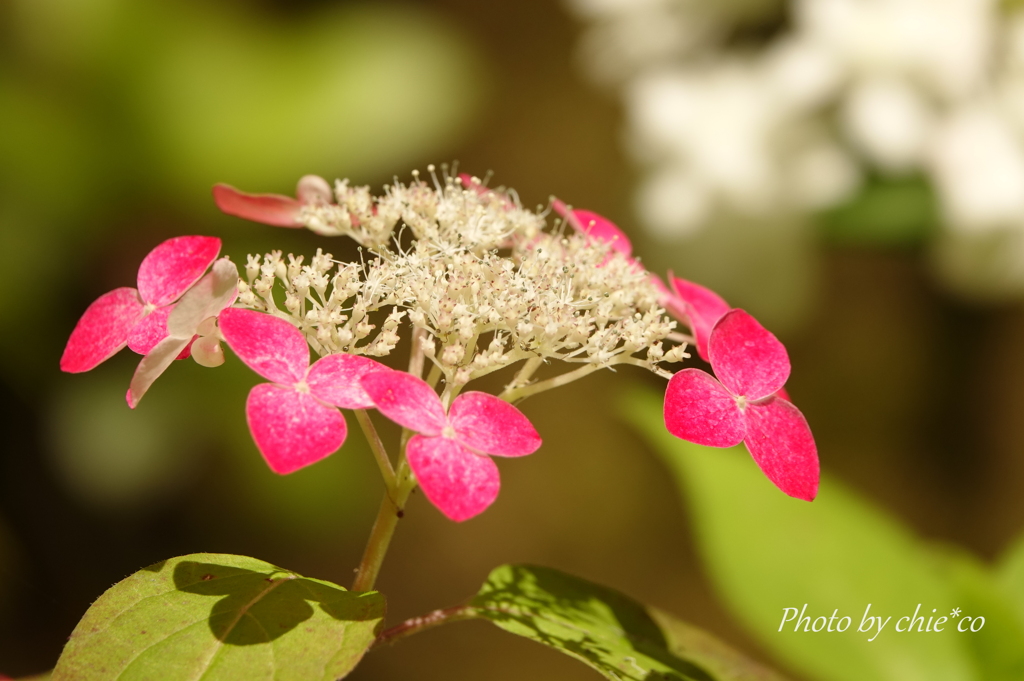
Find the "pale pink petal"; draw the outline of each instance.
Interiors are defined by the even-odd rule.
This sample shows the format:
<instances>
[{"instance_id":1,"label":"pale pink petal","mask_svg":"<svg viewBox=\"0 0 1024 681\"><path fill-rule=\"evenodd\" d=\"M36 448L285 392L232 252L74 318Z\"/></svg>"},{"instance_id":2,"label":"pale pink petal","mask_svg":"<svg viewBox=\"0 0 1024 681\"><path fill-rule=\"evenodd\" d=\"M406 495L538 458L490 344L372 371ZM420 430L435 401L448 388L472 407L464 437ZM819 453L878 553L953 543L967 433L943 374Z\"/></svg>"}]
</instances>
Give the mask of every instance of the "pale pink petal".
<instances>
[{"instance_id":1,"label":"pale pink petal","mask_svg":"<svg viewBox=\"0 0 1024 681\"><path fill-rule=\"evenodd\" d=\"M221 243L220 239L214 237L194 236L183 236L164 241L146 256L140 266L138 274L138 287L141 298L147 303L159 307L175 301L198 280L216 259L220 251Z\"/></svg>"},{"instance_id":2,"label":"pale pink petal","mask_svg":"<svg viewBox=\"0 0 1024 681\"><path fill-rule=\"evenodd\" d=\"M333 192L329 183L322 177L315 175L305 175L298 181L296 195L300 203L304 205L309 204L325 204L333 202Z\"/></svg>"},{"instance_id":3,"label":"pale pink petal","mask_svg":"<svg viewBox=\"0 0 1024 681\"><path fill-rule=\"evenodd\" d=\"M500 484L499 472L495 464L489 457L474 453L454 440L446 437L426 437L418 435L410 439L407 448L407 459L425 496L447 517L457 522L461 522L477 515L491 505L498 495Z\"/></svg>"},{"instance_id":4,"label":"pale pink petal","mask_svg":"<svg viewBox=\"0 0 1024 681\"><path fill-rule=\"evenodd\" d=\"M194 340L190 346L191 352L197 364L205 367L212 368L224 364L225 358L219 338L214 336L201 336Z\"/></svg>"},{"instance_id":5,"label":"pale pink petal","mask_svg":"<svg viewBox=\"0 0 1024 681\"><path fill-rule=\"evenodd\" d=\"M788 495L811 502L817 495L819 479L819 464L815 442L806 420L798 409L786 400L776 397L770 397L762 402L748 405L746 412L748 431L744 441L754 460L769 479L781 490Z\"/></svg>"},{"instance_id":6,"label":"pale pink petal","mask_svg":"<svg viewBox=\"0 0 1024 681\"><path fill-rule=\"evenodd\" d=\"M242 361L262 377L283 385L294 385L303 380L309 365L309 349L303 334L286 320L256 311L230 307L219 314L218 324L221 334L229 347Z\"/></svg>"},{"instance_id":7,"label":"pale pink petal","mask_svg":"<svg viewBox=\"0 0 1024 681\"><path fill-rule=\"evenodd\" d=\"M141 319L132 329L129 334L127 344L132 351L144 356L162 340L168 336L166 322L172 310L172 306L164 306L156 309Z\"/></svg>"},{"instance_id":8,"label":"pale pink petal","mask_svg":"<svg viewBox=\"0 0 1024 681\"><path fill-rule=\"evenodd\" d=\"M275 194L253 194L242 192L226 184L218 184L213 187L213 195L218 208L224 213L253 221L276 226L298 228L304 226L297 218L303 204L294 198Z\"/></svg>"},{"instance_id":9,"label":"pale pink petal","mask_svg":"<svg viewBox=\"0 0 1024 681\"><path fill-rule=\"evenodd\" d=\"M703 360L708 360L708 344L710 333L714 326L731 308L720 296L709 289L689 281L676 277L670 271L669 279L673 295L661 303L672 314L688 322L695 337L698 353Z\"/></svg>"},{"instance_id":10,"label":"pale pink petal","mask_svg":"<svg viewBox=\"0 0 1024 681\"><path fill-rule=\"evenodd\" d=\"M69 338L60 361L61 371L72 373L88 371L115 354L126 345L131 330L143 316L144 307L135 288L123 287L106 293L92 303L78 321Z\"/></svg>"},{"instance_id":11,"label":"pale pink petal","mask_svg":"<svg viewBox=\"0 0 1024 681\"><path fill-rule=\"evenodd\" d=\"M233 303L237 296L238 275L236 266L226 257L217 261L210 272L185 293L176 305L167 320L167 329L168 335L179 338L190 338L198 332L200 324L211 317L218 315L224 308Z\"/></svg>"},{"instance_id":12,"label":"pale pink petal","mask_svg":"<svg viewBox=\"0 0 1024 681\"><path fill-rule=\"evenodd\" d=\"M323 404L309 394L267 383L256 385L250 392L246 404L247 421L255 443L271 469L278 474L287 474L321 460L336 451L343 443L347 434L346 421L338 410Z\"/></svg>"},{"instance_id":13,"label":"pale pink petal","mask_svg":"<svg viewBox=\"0 0 1024 681\"><path fill-rule=\"evenodd\" d=\"M465 446L482 453L504 456L523 456L535 452L541 445L541 438L526 416L514 406L490 394L472 391L464 393L455 399L449 411L449 420L458 441Z\"/></svg>"},{"instance_id":14,"label":"pale pink petal","mask_svg":"<svg viewBox=\"0 0 1024 681\"><path fill-rule=\"evenodd\" d=\"M167 337L162 340L148 353L141 360L134 374L126 397L128 405L134 409L156 379L177 359L188 349L192 339L180 339L172 337Z\"/></svg>"},{"instance_id":15,"label":"pale pink petal","mask_svg":"<svg viewBox=\"0 0 1024 681\"><path fill-rule=\"evenodd\" d=\"M744 310L734 309L719 320L712 331L709 342L709 361L717 377L733 394L745 396L750 400L757 400L769 396L781 388L788 378L790 371L788 355L782 343Z\"/></svg>"},{"instance_id":16,"label":"pale pink petal","mask_svg":"<svg viewBox=\"0 0 1024 681\"><path fill-rule=\"evenodd\" d=\"M735 399L720 383L707 373L697 369L690 368L679 371L671 378L667 386L664 407L664 417L667 430L677 437L701 445L719 447L729 447L740 443L746 435L746 423L742 412L737 405Z\"/></svg>"},{"instance_id":17,"label":"pale pink petal","mask_svg":"<svg viewBox=\"0 0 1024 681\"><path fill-rule=\"evenodd\" d=\"M388 418L404 427L429 436L439 435L448 423L441 400L430 386L423 380L405 372L397 371L368 372L360 380L361 385L372 400L376 408Z\"/></svg>"},{"instance_id":18,"label":"pale pink petal","mask_svg":"<svg viewBox=\"0 0 1024 681\"><path fill-rule=\"evenodd\" d=\"M365 409L374 407L374 402L366 392L360 382L362 376L375 371L391 371L388 367L367 357L347 354L335 354L326 356L315 362L310 368L306 378L311 393L319 399L335 406L350 409Z\"/></svg>"},{"instance_id":19,"label":"pale pink petal","mask_svg":"<svg viewBox=\"0 0 1024 681\"><path fill-rule=\"evenodd\" d=\"M632 249L630 241L623 231L612 222L596 213L585 210L571 210L561 201L557 199L552 199L552 207L577 231L607 243L616 251L627 257L631 256Z\"/></svg>"}]
</instances>

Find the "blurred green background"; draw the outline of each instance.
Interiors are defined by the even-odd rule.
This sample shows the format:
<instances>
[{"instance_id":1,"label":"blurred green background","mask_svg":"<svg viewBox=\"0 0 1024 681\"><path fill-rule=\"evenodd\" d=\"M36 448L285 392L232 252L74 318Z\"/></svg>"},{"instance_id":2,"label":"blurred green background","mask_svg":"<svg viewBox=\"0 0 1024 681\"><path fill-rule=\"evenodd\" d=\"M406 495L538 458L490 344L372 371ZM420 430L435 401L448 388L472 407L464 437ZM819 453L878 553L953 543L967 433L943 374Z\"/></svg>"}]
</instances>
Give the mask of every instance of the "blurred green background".
<instances>
[{"instance_id":1,"label":"blurred green background","mask_svg":"<svg viewBox=\"0 0 1024 681\"><path fill-rule=\"evenodd\" d=\"M0 5L0 246L7 283L0 308L0 672L20 676L51 668L76 621L99 594L129 573L165 557L203 551L246 554L339 584L349 584L382 492L372 459L358 435L323 463L282 479L268 471L247 434L242 405L255 376L233 359L214 372L183 361L166 374L135 413L122 400L137 357L126 351L85 376L62 375L57 361L74 322L92 299L113 288L133 284L138 262L159 241L180 234L220 235L234 261L273 248L312 254L319 245L341 257L354 255L351 245L223 217L210 200L210 186L224 181L248 190L289 193L302 173L345 178L375 187L429 164L457 160L461 169L516 189L526 205L546 204L550 194L609 216L626 230L651 268L710 283L776 330L791 352L794 370L788 389L813 426L825 471L899 518L914 533L993 560L1024 527L1024 315L1018 299L985 302L959 297L937 282L924 256L936 220L928 188L915 180L869 184L854 203L824 215L802 216L800 228L759 231L736 224L666 248L634 228L632 189L638 179L620 150L623 113L617 100L592 88L581 75L574 45L582 29L558 3L541 0L378 2L234 0L10 0ZM522 405L546 441L538 455L502 467L504 493L491 511L464 525L452 525L419 496L413 500L378 582L393 622L470 597L492 567L504 562L547 564L617 588L698 624L754 655L793 672L792 662L726 610L693 539L697 505L681 506L679 491L648 443L619 416L622 397L631 384L662 390L661 380L625 370L596 376ZM353 679L586 679L594 674L565 657L477 622L431 632L368 656Z\"/></svg>"}]
</instances>

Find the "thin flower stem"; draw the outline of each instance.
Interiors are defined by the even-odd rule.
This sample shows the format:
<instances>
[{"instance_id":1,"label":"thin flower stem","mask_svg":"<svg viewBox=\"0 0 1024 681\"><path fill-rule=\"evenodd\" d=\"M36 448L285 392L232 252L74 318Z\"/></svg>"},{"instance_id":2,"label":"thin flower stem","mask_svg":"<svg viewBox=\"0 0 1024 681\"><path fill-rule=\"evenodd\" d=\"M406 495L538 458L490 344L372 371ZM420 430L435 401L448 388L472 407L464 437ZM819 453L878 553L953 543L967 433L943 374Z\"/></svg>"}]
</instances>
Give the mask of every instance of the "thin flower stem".
<instances>
[{"instance_id":1,"label":"thin flower stem","mask_svg":"<svg viewBox=\"0 0 1024 681\"><path fill-rule=\"evenodd\" d=\"M372 647L393 643L408 636L448 623L473 619L477 617L478 609L472 606L457 606L449 608L436 610L426 615L409 619L382 632L373 643Z\"/></svg>"},{"instance_id":2,"label":"thin flower stem","mask_svg":"<svg viewBox=\"0 0 1024 681\"><path fill-rule=\"evenodd\" d=\"M434 364L431 369L426 382L433 388L435 387L442 374L442 370L438 365Z\"/></svg>"},{"instance_id":3,"label":"thin flower stem","mask_svg":"<svg viewBox=\"0 0 1024 681\"><path fill-rule=\"evenodd\" d=\"M690 335L679 332L671 332L665 337L669 340L679 343L686 343L690 345L695 345L696 342L694 337Z\"/></svg>"},{"instance_id":4,"label":"thin flower stem","mask_svg":"<svg viewBox=\"0 0 1024 681\"><path fill-rule=\"evenodd\" d=\"M405 443L407 439L404 430L402 452L398 465L396 477L396 488L392 494L390 490L385 494L375 521L352 587L352 591L368 591L373 589L398 522L404 516L404 508L409 496L416 485L405 457Z\"/></svg>"},{"instance_id":5,"label":"thin flower stem","mask_svg":"<svg viewBox=\"0 0 1024 681\"><path fill-rule=\"evenodd\" d=\"M497 396L510 403L550 389L557 388L584 377L604 367L592 364L588 364L579 368L552 378L525 386L517 388L508 389Z\"/></svg>"},{"instance_id":6,"label":"thin flower stem","mask_svg":"<svg viewBox=\"0 0 1024 681\"><path fill-rule=\"evenodd\" d=\"M396 479L395 472L389 457L367 411L363 409L356 409L355 415L372 450L384 480L389 495L395 493Z\"/></svg>"},{"instance_id":7,"label":"thin flower stem","mask_svg":"<svg viewBox=\"0 0 1024 681\"><path fill-rule=\"evenodd\" d=\"M422 345L423 339L426 333L425 329L418 327L414 329L412 336L412 348L410 354L409 373L418 378L422 377L424 362L424 356L422 350Z\"/></svg>"},{"instance_id":8,"label":"thin flower stem","mask_svg":"<svg viewBox=\"0 0 1024 681\"><path fill-rule=\"evenodd\" d=\"M531 357L525 362L523 366L516 375L513 380L510 387L515 388L525 386L538 368L542 365L543 361L540 357Z\"/></svg>"}]
</instances>

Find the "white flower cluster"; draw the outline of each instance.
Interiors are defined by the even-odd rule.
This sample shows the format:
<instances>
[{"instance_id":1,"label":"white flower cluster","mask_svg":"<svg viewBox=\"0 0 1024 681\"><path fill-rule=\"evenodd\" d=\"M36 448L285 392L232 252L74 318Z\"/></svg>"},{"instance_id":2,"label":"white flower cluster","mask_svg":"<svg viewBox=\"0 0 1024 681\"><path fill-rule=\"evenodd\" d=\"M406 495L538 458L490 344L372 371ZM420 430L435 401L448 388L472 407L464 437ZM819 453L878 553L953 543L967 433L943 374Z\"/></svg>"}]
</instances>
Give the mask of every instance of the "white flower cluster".
<instances>
[{"instance_id":1,"label":"white flower cluster","mask_svg":"<svg viewBox=\"0 0 1024 681\"><path fill-rule=\"evenodd\" d=\"M552 360L584 364L588 371L629 362L668 376L658 365L685 358L685 343L662 347L677 326L659 305L659 292L642 266L599 241L556 222L553 231L545 231L545 216L522 208L514 194L484 188L476 179L468 189L451 176L428 184L415 175L411 184L394 183L379 197L340 181L335 189L337 203L319 202L305 206L300 218L316 233L350 235L362 244L362 261L341 263L319 250L307 265L301 256L249 256L239 298L243 305L287 318L303 331L319 354L341 353L386 356L397 346L401 321L410 321L415 341L450 385L459 385L526 359L525 365L509 389L524 388L540 364ZM275 297L275 283L283 286L283 307Z\"/></svg>"},{"instance_id":2,"label":"white flower cluster","mask_svg":"<svg viewBox=\"0 0 1024 681\"><path fill-rule=\"evenodd\" d=\"M1024 10L993 0L791 0L785 3L745 0L711 3L688 0L566 0L590 24L581 50L589 67L601 81L621 88L629 114L633 151L648 170L638 196L637 209L648 228L667 236L694 231L723 211L750 215L827 207L852 196L867 168L891 175L924 174L936 188L947 227L963 235L1010 229L1024 233ZM778 26L754 40L742 40L745 25Z\"/></svg>"}]
</instances>

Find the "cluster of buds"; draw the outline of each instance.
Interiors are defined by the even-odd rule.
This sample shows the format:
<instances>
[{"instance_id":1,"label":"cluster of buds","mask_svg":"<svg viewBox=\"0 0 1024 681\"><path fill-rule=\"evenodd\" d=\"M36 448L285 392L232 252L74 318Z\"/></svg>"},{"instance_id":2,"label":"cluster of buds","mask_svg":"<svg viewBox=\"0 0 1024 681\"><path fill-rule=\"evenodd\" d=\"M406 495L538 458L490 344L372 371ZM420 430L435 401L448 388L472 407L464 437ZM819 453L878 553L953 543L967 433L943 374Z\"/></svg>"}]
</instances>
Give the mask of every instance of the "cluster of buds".
<instances>
[{"instance_id":1,"label":"cluster of buds","mask_svg":"<svg viewBox=\"0 0 1024 681\"><path fill-rule=\"evenodd\" d=\"M322 235L351 237L361 245L358 262L339 262L321 249L310 260L278 252L248 257L243 278L227 259L216 260L221 242L208 237L180 237L159 245L141 264L138 290L125 288L106 294L89 307L71 335L60 366L71 373L91 369L126 345L144 356L127 397L133 408L156 377L176 359L191 355L208 367L221 362L220 340L267 382L254 387L247 401L247 419L257 446L274 472L289 473L330 455L343 444L348 430L339 409L376 410L408 430L402 454L427 498L451 519L464 520L484 510L498 495L498 471L489 456L522 456L540 447L540 436L513 403L602 369L630 363L669 379L665 405L666 427L680 438L712 446L746 445L767 477L786 493L810 501L817 492L818 460L809 428L782 388L790 370L787 354L779 341L743 310L733 310L712 291L670 275L668 287L641 265L624 233L606 218L552 200L552 210L560 216L549 229L547 212L524 210L514 192L490 188L468 175L437 177L432 168L429 182L414 172L410 184L393 183L382 195L310 175L300 180L296 197L245 193L223 184L214 188L215 202L226 213L272 225L308 229ZM497 395L463 389L475 379L511 367L509 381ZM392 355L405 328L411 341L409 371L398 371L374 359ZM719 380L697 369L669 370L685 358L691 345L709 362ZM565 367L541 380L534 375L544 367ZM310 347L321 358L310 364Z\"/></svg>"}]
</instances>

